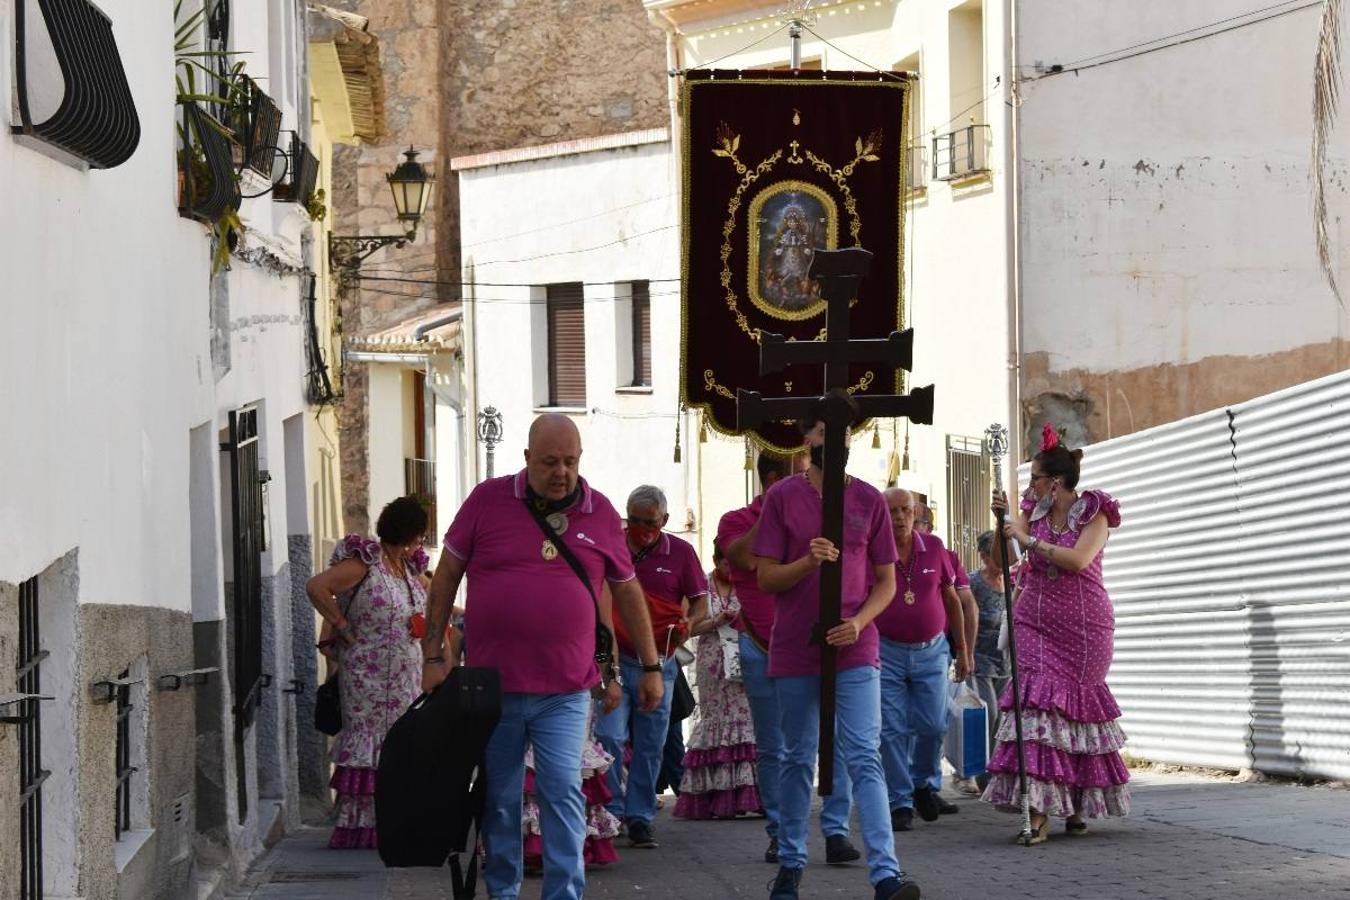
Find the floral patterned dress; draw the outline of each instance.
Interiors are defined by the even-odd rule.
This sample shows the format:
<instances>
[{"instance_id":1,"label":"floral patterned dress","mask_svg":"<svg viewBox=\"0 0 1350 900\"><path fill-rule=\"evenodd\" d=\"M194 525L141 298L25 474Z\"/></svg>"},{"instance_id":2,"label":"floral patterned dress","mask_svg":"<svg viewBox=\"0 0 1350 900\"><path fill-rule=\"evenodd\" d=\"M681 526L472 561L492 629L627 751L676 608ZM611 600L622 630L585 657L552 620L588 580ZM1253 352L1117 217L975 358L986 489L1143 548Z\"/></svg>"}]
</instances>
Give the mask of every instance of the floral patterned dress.
<instances>
[{"instance_id":1,"label":"floral patterned dress","mask_svg":"<svg viewBox=\"0 0 1350 900\"><path fill-rule=\"evenodd\" d=\"M742 814L762 812L762 806L757 785L757 750L748 699L742 682L726 680L722 643L717 630L699 636L696 649L695 678L698 697L696 716L683 762L684 770L674 816L688 819L733 818ZM715 617L725 610L739 610L739 602L733 593L725 597L720 595L717 583L710 573L709 615Z\"/></svg>"},{"instance_id":2,"label":"floral patterned dress","mask_svg":"<svg viewBox=\"0 0 1350 900\"><path fill-rule=\"evenodd\" d=\"M373 849L377 847L374 794L381 745L389 729L421 692L421 651L409 628L413 613L426 613L426 592L416 574L426 569L427 558L420 550L405 566L405 577L399 577L388 567L379 541L352 534L338 543L329 565L354 557L369 567L368 576L352 591L337 598L352 628L354 644L339 651L339 683L343 727L332 743L331 756L335 768L329 785L336 793L336 825L328 845L335 849Z\"/></svg>"},{"instance_id":3,"label":"floral patterned dress","mask_svg":"<svg viewBox=\"0 0 1350 900\"><path fill-rule=\"evenodd\" d=\"M1113 656L1114 614L1101 577L1101 553L1081 572L1073 573L1054 566L1041 555L1033 552L1019 577L1019 593L1013 613L1030 806L1038 812L1053 816L1079 815L1090 818L1128 815L1130 802L1128 786L1129 772L1120 756L1126 737L1117 722L1121 712L1105 680ZM1027 495L1021 505L1030 518L1030 533L1044 543L1073 548L1083 529L1100 513L1112 529L1121 522L1117 501L1102 491L1084 491L1071 509L1064 534L1050 528L1050 516ZM988 766L991 777L982 799L1007 810L1021 809L1011 684L999 702L1005 712L996 737L1000 742Z\"/></svg>"}]
</instances>

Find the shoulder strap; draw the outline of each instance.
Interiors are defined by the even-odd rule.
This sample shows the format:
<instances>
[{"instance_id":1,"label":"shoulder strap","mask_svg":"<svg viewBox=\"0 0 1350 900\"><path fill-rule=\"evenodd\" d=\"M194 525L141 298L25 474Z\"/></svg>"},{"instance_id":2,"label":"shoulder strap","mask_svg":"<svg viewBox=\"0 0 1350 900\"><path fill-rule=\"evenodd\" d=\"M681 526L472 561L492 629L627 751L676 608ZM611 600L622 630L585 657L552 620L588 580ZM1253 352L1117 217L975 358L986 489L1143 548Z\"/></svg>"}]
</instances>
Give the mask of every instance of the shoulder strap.
<instances>
[{"instance_id":1,"label":"shoulder strap","mask_svg":"<svg viewBox=\"0 0 1350 900\"><path fill-rule=\"evenodd\" d=\"M599 618L598 603L593 586L583 566L567 544L548 522L545 516L527 499L523 502L547 539L554 545L572 570L585 586L596 608L597 622Z\"/></svg>"}]
</instances>

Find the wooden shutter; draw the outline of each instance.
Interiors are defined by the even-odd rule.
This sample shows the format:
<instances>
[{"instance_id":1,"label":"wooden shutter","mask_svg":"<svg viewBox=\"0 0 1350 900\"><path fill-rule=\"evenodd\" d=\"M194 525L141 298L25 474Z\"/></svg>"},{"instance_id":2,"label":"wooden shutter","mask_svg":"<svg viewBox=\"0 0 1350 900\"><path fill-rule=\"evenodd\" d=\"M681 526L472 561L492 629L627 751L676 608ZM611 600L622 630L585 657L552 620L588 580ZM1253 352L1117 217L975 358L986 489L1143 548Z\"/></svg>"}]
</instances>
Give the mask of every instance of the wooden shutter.
<instances>
[{"instance_id":1,"label":"wooden shutter","mask_svg":"<svg viewBox=\"0 0 1350 900\"><path fill-rule=\"evenodd\" d=\"M648 386L652 385L651 374L651 317L649 281L632 282L632 308L633 358L634 386Z\"/></svg>"},{"instance_id":2,"label":"wooden shutter","mask_svg":"<svg viewBox=\"0 0 1350 900\"><path fill-rule=\"evenodd\" d=\"M585 378L586 374L585 355L583 288L581 283L549 285L547 289L547 310L549 369L549 406L584 407L586 403Z\"/></svg>"}]
</instances>

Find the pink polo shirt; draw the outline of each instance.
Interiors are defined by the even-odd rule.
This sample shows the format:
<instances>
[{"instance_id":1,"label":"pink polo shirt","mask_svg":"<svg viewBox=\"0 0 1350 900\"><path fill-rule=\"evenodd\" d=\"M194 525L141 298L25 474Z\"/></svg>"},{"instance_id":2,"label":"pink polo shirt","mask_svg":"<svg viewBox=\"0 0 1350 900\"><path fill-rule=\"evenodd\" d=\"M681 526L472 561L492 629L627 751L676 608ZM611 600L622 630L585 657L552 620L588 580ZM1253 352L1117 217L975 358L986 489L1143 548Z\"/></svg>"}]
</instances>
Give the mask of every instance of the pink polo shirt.
<instances>
[{"instance_id":1,"label":"pink polo shirt","mask_svg":"<svg viewBox=\"0 0 1350 900\"><path fill-rule=\"evenodd\" d=\"M776 597L759 589L756 572L731 565L731 580L741 604L741 612L732 626L741 631L746 631L745 621L759 639L767 643L774 627L776 608ZM725 513L719 523L716 541L724 552L730 543L748 533L759 519L764 505L764 495L760 494L746 507Z\"/></svg>"},{"instance_id":2,"label":"pink polo shirt","mask_svg":"<svg viewBox=\"0 0 1350 900\"><path fill-rule=\"evenodd\" d=\"M638 579L645 593L679 605L686 599L692 600L708 594L707 580L695 550L686 540L663 532L660 541L635 566ZM655 634L656 650L664 658L666 654L668 634ZM636 650L620 636L620 649L629 657L636 657ZM671 647L681 642L682 638L676 634Z\"/></svg>"},{"instance_id":3,"label":"pink polo shirt","mask_svg":"<svg viewBox=\"0 0 1350 900\"><path fill-rule=\"evenodd\" d=\"M594 662L596 613L591 595L561 555L547 561L543 555L544 535L525 504L527 477L523 470L515 475L496 478L478 484L461 507L444 537L444 549L466 563L467 586L464 631L472 664L498 669L504 692L535 694L567 693L587 689L600 679ZM581 496L565 514L569 522L562 537L586 570L598 599L602 578L618 584L633 579L634 573L619 516L607 498L580 479Z\"/></svg>"},{"instance_id":4,"label":"pink polo shirt","mask_svg":"<svg viewBox=\"0 0 1350 900\"><path fill-rule=\"evenodd\" d=\"M970 589L970 578L964 567L959 555L956 550L950 548L946 548L954 578L953 586L958 589Z\"/></svg>"},{"instance_id":5,"label":"pink polo shirt","mask_svg":"<svg viewBox=\"0 0 1350 900\"><path fill-rule=\"evenodd\" d=\"M844 509L844 543L841 554L843 575L842 612L844 619L856 614L865 602L869 591L869 574L875 566L895 563L896 553L887 507L879 490L854 477L846 485ZM810 541L821 534L822 500L804 473L778 481L766 494L752 553L787 564L808 554ZM774 677L817 675L820 671L820 647L810 641L819 617L820 576L818 569L777 597L777 613L770 641L769 676ZM869 624L856 643L840 650L837 661L839 670L879 665L877 630Z\"/></svg>"},{"instance_id":6,"label":"pink polo shirt","mask_svg":"<svg viewBox=\"0 0 1350 900\"><path fill-rule=\"evenodd\" d=\"M930 640L947 629L947 616L942 597L942 588L953 584L954 577L948 552L939 539L916 531L913 535L909 560L896 560L896 597L874 622L882 638L907 643L918 643ZM914 591L915 603L911 605L904 600L907 589Z\"/></svg>"}]
</instances>

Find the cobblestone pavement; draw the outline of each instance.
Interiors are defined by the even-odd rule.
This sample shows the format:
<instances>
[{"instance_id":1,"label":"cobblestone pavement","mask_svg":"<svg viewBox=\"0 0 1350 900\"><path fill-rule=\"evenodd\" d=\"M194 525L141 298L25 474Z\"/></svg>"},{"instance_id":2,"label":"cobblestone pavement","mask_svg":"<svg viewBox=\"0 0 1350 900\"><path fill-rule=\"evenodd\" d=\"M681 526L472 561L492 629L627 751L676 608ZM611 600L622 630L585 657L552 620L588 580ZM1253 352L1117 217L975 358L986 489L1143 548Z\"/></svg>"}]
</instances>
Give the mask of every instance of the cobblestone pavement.
<instances>
[{"instance_id":1,"label":"cobblestone pavement","mask_svg":"<svg viewBox=\"0 0 1350 900\"><path fill-rule=\"evenodd\" d=\"M1123 900L1146 898L1301 900L1328 896L1350 900L1350 792L1330 788L1240 783L1193 776L1136 773L1133 814L1129 819L1093 823L1090 836L1066 837L1059 822L1048 844L1026 849L1011 842L1018 820L948 789L943 792L960 805L960 813L896 836L903 864L930 900L1002 900L1008 898ZM765 843L762 820L690 823L671 819L669 798L656 824L659 850L621 849L619 863L590 874L586 897L718 900L731 897L763 898L774 867L760 861ZM282 841L250 875L248 883L228 896L237 900L345 900L359 898L449 898L447 875L437 871L383 870L374 852L336 852L325 849L326 830L309 828ZM871 898L864 866L828 867L812 863L800 887L802 898ZM527 878L521 900L539 899L540 880ZM823 859L823 844L813 835L812 860Z\"/></svg>"}]
</instances>

